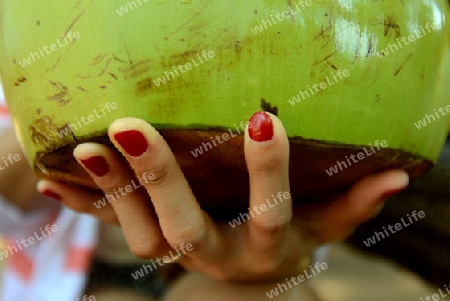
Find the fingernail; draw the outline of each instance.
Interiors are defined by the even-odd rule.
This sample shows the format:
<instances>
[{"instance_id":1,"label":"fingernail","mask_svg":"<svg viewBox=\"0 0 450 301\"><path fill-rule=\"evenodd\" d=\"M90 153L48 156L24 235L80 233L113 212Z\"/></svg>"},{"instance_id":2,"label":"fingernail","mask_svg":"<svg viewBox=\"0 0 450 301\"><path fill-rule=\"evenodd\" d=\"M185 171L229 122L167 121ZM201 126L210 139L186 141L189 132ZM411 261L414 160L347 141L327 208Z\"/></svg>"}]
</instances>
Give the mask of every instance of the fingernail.
<instances>
[{"instance_id":1,"label":"fingernail","mask_svg":"<svg viewBox=\"0 0 450 301\"><path fill-rule=\"evenodd\" d=\"M148 147L148 144L146 139L142 133L136 130L130 130L115 134L114 137L121 146L129 155L134 157L138 157L147 151Z\"/></svg>"},{"instance_id":2,"label":"fingernail","mask_svg":"<svg viewBox=\"0 0 450 301\"><path fill-rule=\"evenodd\" d=\"M106 159L101 156L94 156L94 157L87 158L89 159L80 160L83 165L89 170L94 173L97 177L102 177L108 173L110 169Z\"/></svg>"},{"instance_id":3,"label":"fingernail","mask_svg":"<svg viewBox=\"0 0 450 301\"><path fill-rule=\"evenodd\" d=\"M381 197L381 199L386 199L393 196L398 194L401 192L408 186L409 182L409 175L405 172L401 172L397 174L392 178L391 182L395 183L394 187L396 186L398 188L394 188L385 192Z\"/></svg>"},{"instance_id":4,"label":"fingernail","mask_svg":"<svg viewBox=\"0 0 450 301\"><path fill-rule=\"evenodd\" d=\"M395 189L387 191L386 193L381 196L381 199L386 199L394 196L398 194L404 190L406 188L398 188L400 189Z\"/></svg>"},{"instance_id":5,"label":"fingernail","mask_svg":"<svg viewBox=\"0 0 450 301\"><path fill-rule=\"evenodd\" d=\"M40 192L43 195L47 197L57 201L61 201L62 197L58 194L49 189L44 189L44 190Z\"/></svg>"},{"instance_id":6,"label":"fingernail","mask_svg":"<svg viewBox=\"0 0 450 301\"><path fill-rule=\"evenodd\" d=\"M254 114L249 121L250 123L248 129L249 135L251 139L258 142L262 142L267 141L272 139L274 134L273 128L273 124L269 114L265 112L261 111Z\"/></svg>"}]
</instances>

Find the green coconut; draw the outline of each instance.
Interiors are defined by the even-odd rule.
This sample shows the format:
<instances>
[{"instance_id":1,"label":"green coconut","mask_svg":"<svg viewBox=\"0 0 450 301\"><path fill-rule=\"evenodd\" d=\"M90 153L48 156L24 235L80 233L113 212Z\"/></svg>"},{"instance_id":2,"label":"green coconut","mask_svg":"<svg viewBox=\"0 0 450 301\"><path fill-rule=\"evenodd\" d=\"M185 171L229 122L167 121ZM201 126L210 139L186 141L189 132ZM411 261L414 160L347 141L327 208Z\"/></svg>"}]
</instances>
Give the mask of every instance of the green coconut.
<instances>
[{"instance_id":1,"label":"green coconut","mask_svg":"<svg viewBox=\"0 0 450 301\"><path fill-rule=\"evenodd\" d=\"M296 200L310 200L329 196L345 189L363 176L392 168L403 168L414 178L426 173L436 161L450 128L448 88L450 80L449 29L449 4L444 0L375 1L353 0L276 1L262 0L231 1L215 0L139 0L125 2L118 0L76 1L42 0L5 0L0 3L0 73L7 101L19 139L34 170L42 176L93 188L95 184L73 158L72 151L77 144L90 140L110 145L106 132L112 120L127 116L142 118L157 128L167 140L202 206L211 213L223 215L245 209L248 203L248 179L243 152L242 126L256 110L264 110L276 114L283 122L291 143L290 174L292 193ZM231 138L221 144L214 138L227 133Z\"/></svg>"}]
</instances>

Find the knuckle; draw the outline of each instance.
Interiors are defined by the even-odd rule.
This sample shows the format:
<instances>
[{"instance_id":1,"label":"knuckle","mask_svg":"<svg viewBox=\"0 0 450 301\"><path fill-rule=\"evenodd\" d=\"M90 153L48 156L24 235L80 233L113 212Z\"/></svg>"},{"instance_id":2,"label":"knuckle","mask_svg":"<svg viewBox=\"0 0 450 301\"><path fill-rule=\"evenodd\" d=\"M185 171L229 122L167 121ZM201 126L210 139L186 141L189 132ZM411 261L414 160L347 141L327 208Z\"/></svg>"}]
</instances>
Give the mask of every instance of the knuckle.
<instances>
[{"instance_id":1,"label":"knuckle","mask_svg":"<svg viewBox=\"0 0 450 301\"><path fill-rule=\"evenodd\" d=\"M252 169L252 171L260 173L271 173L279 169L281 161L277 159L268 160L264 159L258 159L255 163Z\"/></svg>"},{"instance_id":2,"label":"knuckle","mask_svg":"<svg viewBox=\"0 0 450 301\"><path fill-rule=\"evenodd\" d=\"M130 244L130 249L131 253L135 255L136 257L144 259L148 259L152 257L151 256L152 254L147 246L140 244Z\"/></svg>"},{"instance_id":3,"label":"knuckle","mask_svg":"<svg viewBox=\"0 0 450 301\"><path fill-rule=\"evenodd\" d=\"M144 259L150 259L152 254L149 251L147 246L132 244L134 245L130 245L130 250L136 257Z\"/></svg>"},{"instance_id":4,"label":"knuckle","mask_svg":"<svg viewBox=\"0 0 450 301\"><path fill-rule=\"evenodd\" d=\"M146 259L151 259L157 256L158 254L158 250L160 249L161 243L158 241L154 240L142 239L143 240L139 240L133 241L129 243L129 247L131 252L132 253L139 258Z\"/></svg>"},{"instance_id":5,"label":"knuckle","mask_svg":"<svg viewBox=\"0 0 450 301\"><path fill-rule=\"evenodd\" d=\"M146 181L146 185L153 186L165 186L172 177L171 176L173 172L173 168L171 164L168 162L158 162L154 164L149 168L146 170L151 170L151 172L152 176L150 181Z\"/></svg>"},{"instance_id":6,"label":"knuckle","mask_svg":"<svg viewBox=\"0 0 450 301\"><path fill-rule=\"evenodd\" d=\"M255 219L253 222L253 226L256 230L260 232L268 235L273 236L279 235L285 231L286 231L290 224L290 219L285 218L281 218L273 221L265 219Z\"/></svg>"},{"instance_id":7,"label":"knuckle","mask_svg":"<svg viewBox=\"0 0 450 301\"><path fill-rule=\"evenodd\" d=\"M203 227L189 226L182 230L177 232L172 239L168 239L169 244L173 248L179 248L183 244L190 244L192 249L199 249L205 241L206 237L206 232Z\"/></svg>"},{"instance_id":8,"label":"knuckle","mask_svg":"<svg viewBox=\"0 0 450 301\"><path fill-rule=\"evenodd\" d=\"M281 175L281 172L284 165L281 159L276 157L274 158L259 158L254 161L249 167L249 172L256 174L267 175L273 175L277 176Z\"/></svg>"}]
</instances>

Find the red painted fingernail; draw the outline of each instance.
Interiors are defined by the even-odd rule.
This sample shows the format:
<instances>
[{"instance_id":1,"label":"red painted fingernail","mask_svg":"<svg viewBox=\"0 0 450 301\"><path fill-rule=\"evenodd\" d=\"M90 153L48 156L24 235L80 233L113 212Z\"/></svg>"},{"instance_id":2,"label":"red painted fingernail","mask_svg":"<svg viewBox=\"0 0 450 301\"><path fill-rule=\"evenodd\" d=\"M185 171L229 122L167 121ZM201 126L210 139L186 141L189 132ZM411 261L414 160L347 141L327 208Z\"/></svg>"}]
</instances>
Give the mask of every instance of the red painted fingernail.
<instances>
[{"instance_id":1,"label":"red painted fingernail","mask_svg":"<svg viewBox=\"0 0 450 301\"><path fill-rule=\"evenodd\" d=\"M84 166L92 172L98 177L102 177L108 173L110 169L106 159L100 156L94 156L88 159L80 160Z\"/></svg>"},{"instance_id":2,"label":"red painted fingernail","mask_svg":"<svg viewBox=\"0 0 450 301\"><path fill-rule=\"evenodd\" d=\"M404 190L404 188L400 188L402 189L395 189L388 191L381 196L381 199L385 199L389 198L398 194Z\"/></svg>"},{"instance_id":3,"label":"red painted fingernail","mask_svg":"<svg viewBox=\"0 0 450 301\"><path fill-rule=\"evenodd\" d=\"M46 189L42 191L41 194L47 197L57 201L61 201L62 197L58 194L52 191L53 190Z\"/></svg>"},{"instance_id":4,"label":"red painted fingernail","mask_svg":"<svg viewBox=\"0 0 450 301\"><path fill-rule=\"evenodd\" d=\"M265 112L261 111L262 112L257 112L250 118L248 130L250 138L255 141L260 142L271 140L274 134L273 128L273 124L269 114Z\"/></svg>"},{"instance_id":5,"label":"red painted fingernail","mask_svg":"<svg viewBox=\"0 0 450 301\"><path fill-rule=\"evenodd\" d=\"M138 157L148 150L148 144L146 139L142 133L136 130L129 130L131 131L126 131L115 134L114 137L117 141L122 147L129 155L134 157Z\"/></svg>"}]
</instances>

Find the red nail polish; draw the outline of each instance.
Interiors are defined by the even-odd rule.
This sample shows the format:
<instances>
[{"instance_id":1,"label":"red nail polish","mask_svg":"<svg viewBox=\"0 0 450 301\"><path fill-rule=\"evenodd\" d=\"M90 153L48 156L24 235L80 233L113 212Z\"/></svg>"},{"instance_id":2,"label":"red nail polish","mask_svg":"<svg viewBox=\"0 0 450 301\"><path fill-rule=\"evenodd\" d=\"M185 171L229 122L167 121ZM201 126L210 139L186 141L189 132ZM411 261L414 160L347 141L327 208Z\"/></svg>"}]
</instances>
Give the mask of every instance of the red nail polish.
<instances>
[{"instance_id":1,"label":"red nail polish","mask_svg":"<svg viewBox=\"0 0 450 301\"><path fill-rule=\"evenodd\" d=\"M404 190L404 188L400 188L402 189L395 189L388 191L380 197L382 198L380 199L385 199L389 198L398 194Z\"/></svg>"},{"instance_id":2,"label":"red nail polish","mask_svg":"<svg viewBox=\"0 0 450 301\"><path fill-rule=\"evenodd\" d=\"M80 160L84 166L92 172L98 177L101 177L105 175L110 171L109 166L107 162L106 163L106 159L100 156L94 156L88 159Z\"/></svg>"},{"instance_id":3,"label":"red nail polish","mask_svg":"<svg viewBox=\"0 0 450 301\"><path fill-rule=\"evenodd\" d=\"M42 191L41 194L47 197L57 201L61 201L62 197L58 194L48 189L46 189Z\"/></svg>"},{"instance_id":4,"label":"red nail polish","mask_svg":"<svg viewBox=\"0 0 450 301\"><path fill-rule=\"evenodd\" d=\"M273 124L269 114L265 112L261 111L262 112L256 112L250 119L250 123L248 129L250 138L255 141L260 142L271 140L274 134L273 129Z\"/></svg>"},{"instance_id":5,"label":"red nail polish","mask_svg":"<svg viewBox=\"0 0 450 301\"><path fill-rule=\"evenodd\" d=\"M134 157L138 157L148 150L148 144L146 139L142 133L136 130L129 130L131 131L126 131L115 134L114 137L117 141L122 147L129 155Z\"/></svg>"}]
</instances>

